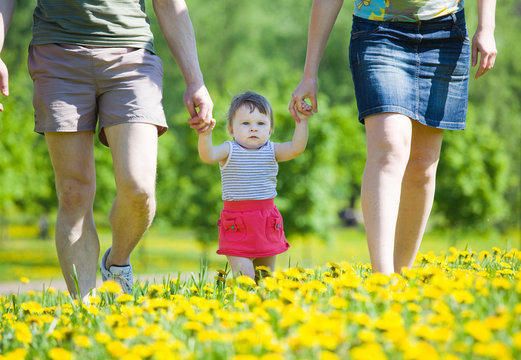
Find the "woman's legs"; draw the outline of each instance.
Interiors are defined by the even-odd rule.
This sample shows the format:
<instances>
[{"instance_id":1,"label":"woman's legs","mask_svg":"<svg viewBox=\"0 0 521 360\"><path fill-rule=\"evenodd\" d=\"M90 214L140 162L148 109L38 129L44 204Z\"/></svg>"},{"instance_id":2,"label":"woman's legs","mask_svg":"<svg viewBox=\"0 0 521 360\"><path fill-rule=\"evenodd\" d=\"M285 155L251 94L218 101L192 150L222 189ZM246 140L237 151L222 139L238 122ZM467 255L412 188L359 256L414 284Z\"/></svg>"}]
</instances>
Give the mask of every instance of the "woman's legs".
<instances>
[{"instance_id":1,"label":"woman's legs","mask_svg":"<svg viewBox=\"0 0 521 360\"><path fill-rule=\"evenodd\" d=\"M394 250L394 271L399 273L403 267L410 267L413 263L420 245L433 204L435 189L435 178L444 131L440 129L425 126L416 121L412 121L412 133L411 152L402 182L400 204L396 228Z\"/></svg>"},{"instance_id":2,"label":"woman's legs","mask_svg":"<svg viewBox=\"0 0 521 360\"><path fill-rule=\"evenodd\" d=\"M422 238L433 201L436 169L440 153L443 130L427 127L401 114L383 113L365 119L367 140L367 159L362 186L362 204L368 244L373 271L386 274L400 271L402 267L412 265Z\"/></svg>"},{"instance_id":3,"label":"woman's legs","mask_svg":"<svg viewBox=\"0 0 521 360\"><path fill-rule=\"evenodd\" d=\"M367 142L367 159L362 182L361 197L367 240L373 271L390 275L394 270L393 255L395 232L400 202L400 194L402 181L409 157L411 140L411 121L407 116L393 113L383 113L365 118L365 123Z\"/></svg>"}]
</instances>

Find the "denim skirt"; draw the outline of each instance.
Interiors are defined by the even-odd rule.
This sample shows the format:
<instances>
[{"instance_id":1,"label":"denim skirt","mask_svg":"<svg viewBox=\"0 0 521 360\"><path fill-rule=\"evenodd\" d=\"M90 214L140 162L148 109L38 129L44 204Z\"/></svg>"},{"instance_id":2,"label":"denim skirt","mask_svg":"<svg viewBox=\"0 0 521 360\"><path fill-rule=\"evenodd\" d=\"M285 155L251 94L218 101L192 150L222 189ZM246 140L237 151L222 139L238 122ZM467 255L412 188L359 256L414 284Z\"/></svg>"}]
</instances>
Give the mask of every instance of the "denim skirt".
<instances>
[{"instance_id":1,"label":"denim skirt","mask_svg":"<svg viewBox=\"0 0 521 360\"><path fill-rule=\"evenodd\" d=\"M464 10L439 18L418 22L397 22L369 20L354 16L349 51L350 64L359 114L359 120L363 123L365 117L386 112L400 113L425 125L442 129L464 129L467 109L470 60L470 43L465 22Z\"/></svg>"}]
</instances>

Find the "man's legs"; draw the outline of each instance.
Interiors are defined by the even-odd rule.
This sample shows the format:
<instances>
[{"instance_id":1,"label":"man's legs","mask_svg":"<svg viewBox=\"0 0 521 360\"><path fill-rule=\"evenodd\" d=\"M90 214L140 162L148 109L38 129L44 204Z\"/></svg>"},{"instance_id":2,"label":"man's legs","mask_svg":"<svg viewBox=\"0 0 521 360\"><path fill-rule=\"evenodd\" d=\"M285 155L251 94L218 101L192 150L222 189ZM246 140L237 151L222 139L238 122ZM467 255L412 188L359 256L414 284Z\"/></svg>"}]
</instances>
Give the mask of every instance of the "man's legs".
<instances>
[{"instance_id":1,"label":"man's legs","mask_svg":"<svg viewBox=\"0 0 521 360\"><path fill-rule=\"evenodd\" d=\"M107 269L113 265L120 266L129 265L130 254L152 222L155 212L155 189L157 154L157 143L158 135L156 126L144 123L125 123L104 128L113 158L115 179L117 191L117 195L112 207L109 218L112 229L112 247L104 264Z\"/></svg>"},{"instance_id":2,"label":"man's legs","mask_svg":"<svg viewBox=\"0 0 521 360\"><path fill-rule=\"evenodd\" d=\"M400 192L402 180L409 157L411 140L411 119L403 115L394 113L383 113L365 118L367 145L367 159L363 177L361 197L367 240L373 271L380 273L389 274L394 271L393 254L396 224L400 202Z\"/></svg>"},{"instance_id":3,"label":"man's legs","mask_svg":"<svg viewBox=\"0 0 521 360\"><path fill-rule=\"evenodd\" d=\"M394 271L399 273L403 267L409 267L413 264L423 236L434 199L435 185L435 178L441 147L443 135L443 130L422 125L416 121L412 121L412 138L410 158L403 178L399 212L397 221L394 250Z\"/></svg>"},{"instance_id":4,"label":"man's legs","mask_svg":"<svg viewBox=\"0 0 521 360\"><path fill-rule=\"evenodd\" d=\"M95 172L93 148L93 132L63 133L45 133L48 148L55 174L57 195L59 204L55 236L56 247L60 265L69 291L72 295L77 295L73 277L73 265L76 269L81 298L87 295L96 285L97 262L99 255L99 242L94 224L92 208L95 194Z\"/></svg>"}]
</instances>

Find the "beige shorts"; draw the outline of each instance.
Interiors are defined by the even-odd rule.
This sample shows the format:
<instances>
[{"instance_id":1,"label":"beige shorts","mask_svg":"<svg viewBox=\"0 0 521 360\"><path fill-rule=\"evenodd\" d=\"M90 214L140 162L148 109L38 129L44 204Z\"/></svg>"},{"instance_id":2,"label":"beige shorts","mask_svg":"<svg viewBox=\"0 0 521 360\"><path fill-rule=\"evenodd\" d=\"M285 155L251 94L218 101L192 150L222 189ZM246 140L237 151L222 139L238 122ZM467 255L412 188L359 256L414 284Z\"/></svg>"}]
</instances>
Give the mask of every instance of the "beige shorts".
<instances>
[{"instance_id":1,"label":"beige shorts","mask_svg":"<svg viewBox=\"0 0 521 360\"><path fill-rule=\"evenodd\" d=\"M159 136L168 129L162 104L162 82L163 72L162 63L159 57L144 49L90 47L66 44L30 45L28 61L29 71L34 83L35 131L39 133L52 132L66 132L95 131L99 119L98 133L100 141L108 146L104 131L104 127L125 123L149 123L157 126Z\"/></svg>"}]
</instances>

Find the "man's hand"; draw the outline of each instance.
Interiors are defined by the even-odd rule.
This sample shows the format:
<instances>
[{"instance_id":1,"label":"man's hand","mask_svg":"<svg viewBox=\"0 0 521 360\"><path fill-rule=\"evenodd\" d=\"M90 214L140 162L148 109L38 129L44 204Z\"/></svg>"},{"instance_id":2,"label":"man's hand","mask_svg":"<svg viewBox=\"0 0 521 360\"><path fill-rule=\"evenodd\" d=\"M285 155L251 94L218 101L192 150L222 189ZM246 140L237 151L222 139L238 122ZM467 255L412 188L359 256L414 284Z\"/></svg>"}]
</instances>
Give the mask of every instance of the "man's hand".
<instances>
[{"instance_id":1,"label":"man's hand","mask_svg":"<svg viewBox=\"0 0 521 360\"><path fill-rule=\"evenodd\" d=\"M7 67L4 62L0 59L0 91L2 95L7 96L9 95L8 78L8 71ZM0 102L0 111L4 110L3 106Z\"/></svg>"},{"instance_id":2,"label":"man's hand","mask_svg":"<svg viewBox=\"0 0 521 360\"><path fill-rule=\"evenodd\" d=\"M198 134L206 131L210 128L213 117L212 113L213 109L213 103L208 92L208 91L204 85L194 87L189 85L184 95L184 103L191 117L188 121L190 123L190 127L196 130Z\"/></svg>"}]
</instances>

